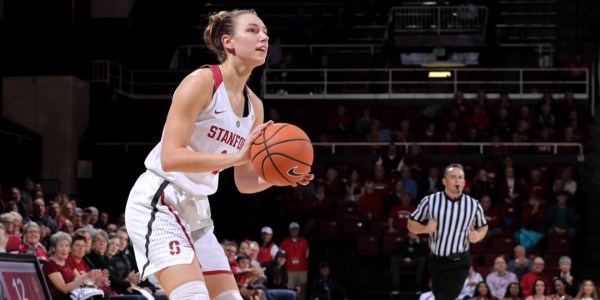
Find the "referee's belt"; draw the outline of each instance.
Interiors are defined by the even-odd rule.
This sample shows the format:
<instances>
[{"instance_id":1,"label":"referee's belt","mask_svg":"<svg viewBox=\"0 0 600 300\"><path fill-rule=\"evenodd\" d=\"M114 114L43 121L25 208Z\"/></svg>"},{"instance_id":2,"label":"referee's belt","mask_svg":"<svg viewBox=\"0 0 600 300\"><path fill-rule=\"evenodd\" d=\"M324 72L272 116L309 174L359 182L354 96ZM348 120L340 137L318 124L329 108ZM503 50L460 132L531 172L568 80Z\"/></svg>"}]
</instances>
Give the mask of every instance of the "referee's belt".
<instances>
[{"instance_id":1,"label":"referee's belt","mask_svg":"<svg viewBox=\"0 0 600 300\"><path fill-rule=\"evenodd\" d=\"M464 251L466 252L455 253L448 255L444 256L432 255L436 260L457 261L460 261L467 258L467 256L469 253L468 251Z\"/></svg>"}]
</instances>

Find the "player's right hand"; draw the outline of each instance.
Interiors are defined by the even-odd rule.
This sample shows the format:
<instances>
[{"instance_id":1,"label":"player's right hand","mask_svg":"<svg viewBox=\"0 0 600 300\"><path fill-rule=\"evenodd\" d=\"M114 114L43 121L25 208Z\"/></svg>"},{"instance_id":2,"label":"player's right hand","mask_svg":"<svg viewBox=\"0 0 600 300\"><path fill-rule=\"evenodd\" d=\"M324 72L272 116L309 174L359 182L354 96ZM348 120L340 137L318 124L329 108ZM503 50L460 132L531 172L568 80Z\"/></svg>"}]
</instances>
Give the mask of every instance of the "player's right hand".
<instances>
[{"instance_id":1,"label":"player's right hand","mask_svg":"<svg viewBox=\"0 0 600 300\"><path fill-rule=\"evenodd\" d=\"M260 134L264 131L266 127L271 125L274 123L271 119L253 129L252 131L246 139L242 148L238 153L241 162L235 165L242 165L246 163L250 162L251 158L250 157L250 149L253 143Z\"/></svg>"},{"instance_id":2,"label":"player's right hand","mask_svg":"<svg viewBox=\"0 0 600 300\"><path fill-rule=\"evenodd\" d=\"M436 219L433 219L429 220L426 226L426 229L427 233L432 233L436 231L437 229L437 221Z\"/></svg>"}]
</instances>

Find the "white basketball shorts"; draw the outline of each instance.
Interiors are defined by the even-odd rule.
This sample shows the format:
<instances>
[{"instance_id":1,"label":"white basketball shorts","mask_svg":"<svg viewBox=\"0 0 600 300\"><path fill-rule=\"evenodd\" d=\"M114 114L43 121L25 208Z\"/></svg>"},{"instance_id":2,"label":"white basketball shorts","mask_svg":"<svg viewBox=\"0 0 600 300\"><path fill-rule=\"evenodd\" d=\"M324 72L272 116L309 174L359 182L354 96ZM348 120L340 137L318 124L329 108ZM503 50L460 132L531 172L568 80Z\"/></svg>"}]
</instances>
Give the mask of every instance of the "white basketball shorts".
<instances>
[{"instance_id":1,"label":"white basketball shorts","mask_svg":"<svg viewBox=\"0 0 600 300\"><path fill-rule=\"evenodd\" d=\"M210 208L207 196L187 194L181 189L147 170L138 178L129 196L125 213L127 231L133 244L137 265L143 280L149 275L168 267L180 264L190 264L196 256L202 268L204 275L232 273L223 249L214 235L212 219L210 217Z\"/></svg>"}]
</instances>

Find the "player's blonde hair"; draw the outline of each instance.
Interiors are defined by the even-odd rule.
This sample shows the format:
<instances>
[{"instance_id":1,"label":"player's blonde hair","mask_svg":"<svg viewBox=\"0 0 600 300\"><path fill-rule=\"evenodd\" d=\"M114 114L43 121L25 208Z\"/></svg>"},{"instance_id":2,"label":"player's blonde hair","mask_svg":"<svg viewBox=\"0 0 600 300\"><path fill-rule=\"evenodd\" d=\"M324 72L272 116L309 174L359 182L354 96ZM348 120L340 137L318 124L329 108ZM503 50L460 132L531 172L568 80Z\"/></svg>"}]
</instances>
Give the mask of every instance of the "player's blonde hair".
<instances>
[{"instance_id":1,"label":"player's blonde hair","mask_svg":"<svg viewBox=\"0 0 600 300\"><path fill-rule=\"evenodd\" d=\"M222 11L209 15L208 19L208 23L204 31L204 39L210 50L216 54L220 62L222 63L227 59L227 54L221 40L223 35L233 35L235 31L235 27L237 23L237 16L244 14L252 14L256 15L256 12L252 9L240 10Z\"/></svg>"}]
</instances>

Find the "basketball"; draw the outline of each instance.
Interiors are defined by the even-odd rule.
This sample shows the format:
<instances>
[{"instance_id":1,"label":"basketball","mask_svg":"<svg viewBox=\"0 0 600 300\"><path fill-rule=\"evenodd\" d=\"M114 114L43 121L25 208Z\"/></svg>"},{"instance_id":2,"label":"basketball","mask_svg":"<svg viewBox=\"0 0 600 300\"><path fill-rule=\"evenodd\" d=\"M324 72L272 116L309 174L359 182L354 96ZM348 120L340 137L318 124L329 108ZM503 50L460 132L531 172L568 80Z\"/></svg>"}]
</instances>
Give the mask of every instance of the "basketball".
<instances>
[{"instance_id":1,"label":"basketball","mask_svg":"<svg viewBox=\"0 0 600 300\"><path fill-rule=\"evenodd\" d=\"M267 127L256 139L251 146L251 159L254 167L259 176L269 183L279 186L287 186L302 180L306 174L310 172L314 154L312 144L310 140L304 131L298 127L287 123L276 123Z\"/></svg>"}]
</instances>

